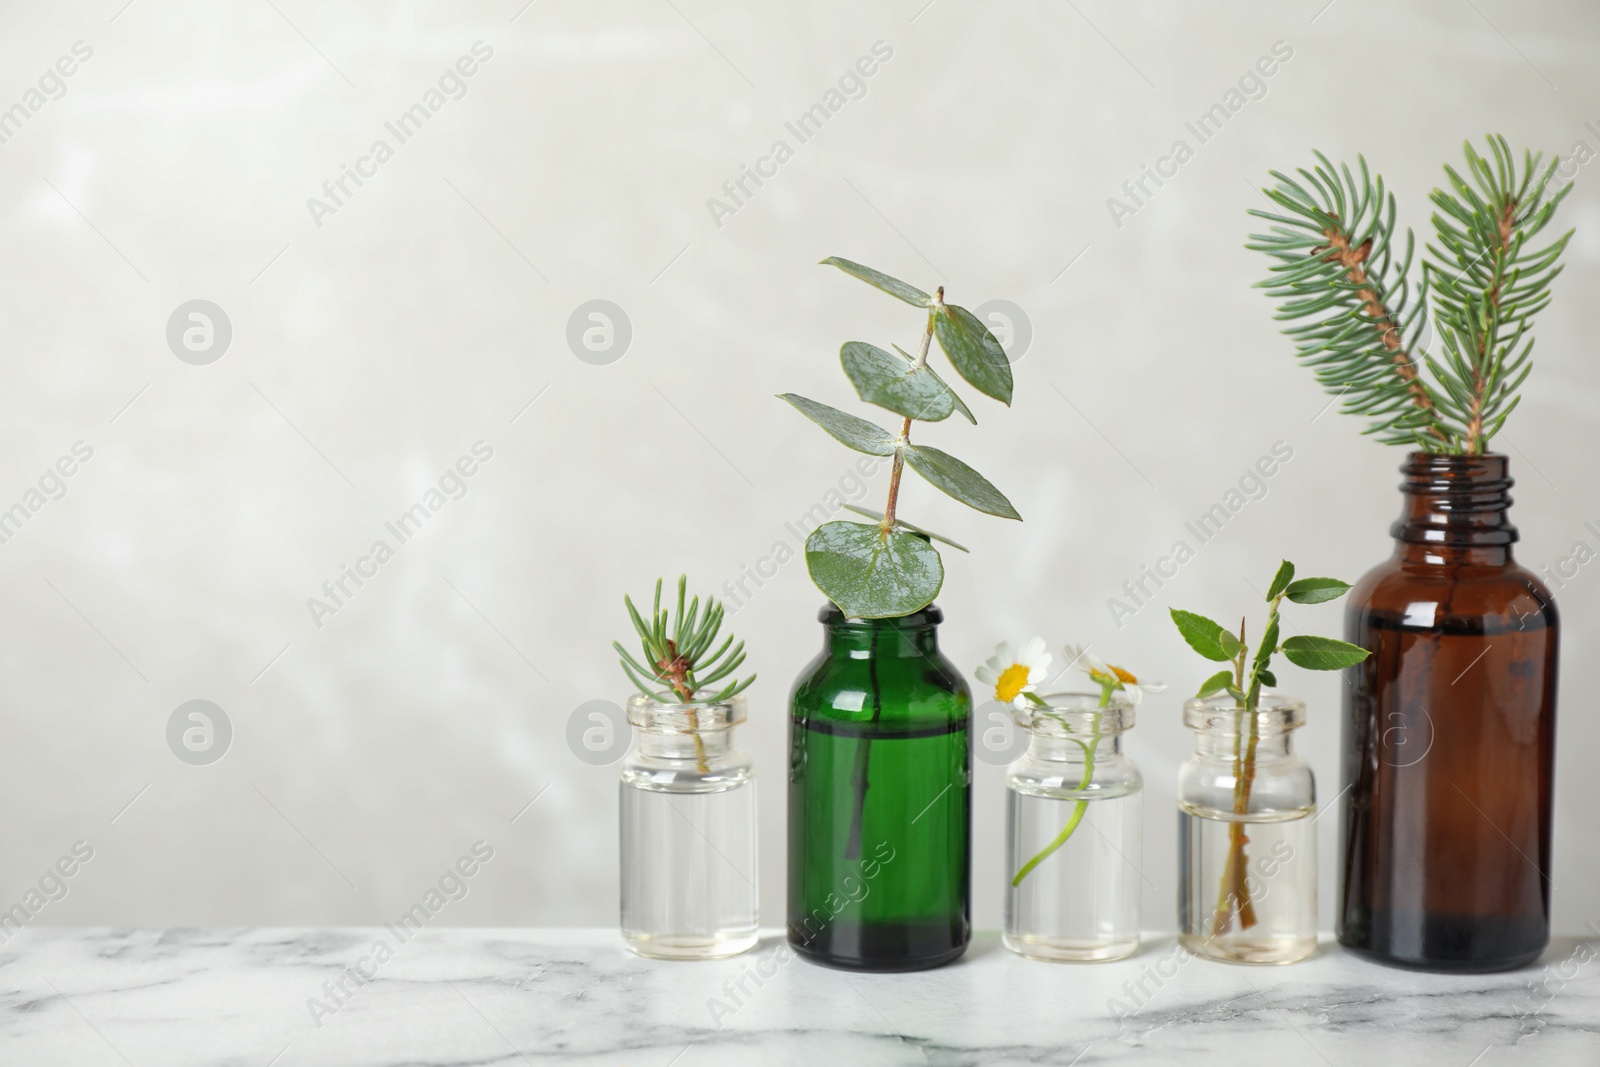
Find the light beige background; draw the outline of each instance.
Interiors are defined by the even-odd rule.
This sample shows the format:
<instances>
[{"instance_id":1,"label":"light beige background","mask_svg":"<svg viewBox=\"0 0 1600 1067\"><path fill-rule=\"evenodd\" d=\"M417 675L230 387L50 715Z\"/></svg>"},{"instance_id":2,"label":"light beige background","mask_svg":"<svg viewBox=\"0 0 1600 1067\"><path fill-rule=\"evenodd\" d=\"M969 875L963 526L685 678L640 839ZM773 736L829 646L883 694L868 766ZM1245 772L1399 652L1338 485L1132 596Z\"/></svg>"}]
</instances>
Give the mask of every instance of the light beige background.
<instances>
[{"instance_id":1,"label":"light beige background","mask_svg":"<svg viewBox=\"0 0 1600 1067\"><path fill-rule=\"evenodd\" d=\"M1130 747L1146 774L1146 924L1174 922L1173 779L1191 741L1179 721L1180 694L1206 673L1163 618L1168 602L1229 617L1248 611L1279 558L1352 580L1388 553L1401 454L1362 439L1293 360L1253 282L1265 264L1242 247L1266 168L1366 152L1421 230L1442 163L1489 129L1543 150L1600 149L1600 12L1581 2L1038 3L718 4L697 0L316 4L302 1L70 0L0 6L0 108L14 104L78 40L94 55L0 150L0 507L8 507L80 439L94 457L0 549L1 907L8 907L80 838L95 855L35 922L137 924L376 923L399 914L479 838L496 854L440 922L602 926L616 919L615 767L586 767L566 747L567 718L581 702L627 694L608 644L628 631L619 598L679 569L713 589L765 555L855 459L771 396L789 389L858 411L836 361L843 340L915 343L917 313L815 262L845 254L971 305L1002 298L1023 307L1033 330L1011 411L973 397L979 427L949 421L923 433L993 477L1027 518L1016 525L971 513L912 479L903 512L975 548L947 555L945 650L968 672L1004 636L1082 642L1175 688L1147 704ZM1524 562L1555 565L1600 517L1594 450L1599 382L1590 319L1600 275L1600 180L1585 166L1563 216L1580 230L1540 330L1536 369L1501 445L1512 456ZM1560 930L1600 917L1595 836L1600 562L1557 591L1565 622L1554 880ZM819 644L818 594L792 561L733 617L760 674L743 740L760 764L764 918L782 921L786 689ZM1294 459L1143 611L1117 629L1105 604L1280 439ZM314 626L306 604L478 440L494 458L335 615ZM319 227L307 204L479 40L493 50L466 87ZM1293 56L1147 203L1115 225L1106 201L1157 159L1280 40ZM1002 769L979 764L976 781L976 921L1000 923ZM1311 705L1303 742L1328 802L1338 788L1338 679L1288 669L1284 685ZM214 300L232 320L232 347L208 367L180 362L164 338L168 316L190 299ZM191 698L224 707L235 735L220 763L190 767L166 747L167 718ZM567 318L591 298L624 307L634 336L620 362L592 367L567 348ZM893 57L804 145L784 129L881 40ZM781 137L795 154L721 226L706 203ZM1331 920L1335 818L1322 821L1324 923ZM1298 610L1293 625L1338 632L1338 607Z\"/></svg>"}]
</instances>

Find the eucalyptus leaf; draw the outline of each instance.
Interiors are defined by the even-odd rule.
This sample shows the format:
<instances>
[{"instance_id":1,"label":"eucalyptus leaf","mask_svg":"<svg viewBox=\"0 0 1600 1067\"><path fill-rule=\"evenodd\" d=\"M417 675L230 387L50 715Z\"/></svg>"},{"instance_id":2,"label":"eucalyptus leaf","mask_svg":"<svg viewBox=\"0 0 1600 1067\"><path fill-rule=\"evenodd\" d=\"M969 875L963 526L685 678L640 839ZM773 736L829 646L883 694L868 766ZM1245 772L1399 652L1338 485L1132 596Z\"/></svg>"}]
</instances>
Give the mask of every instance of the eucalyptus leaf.
<instances>
[{"instance_id":1,"label":"eucalyptus leaf","mask_svg":"<svg viewBox=\"0 0 1600 1067\"><path fill-rule=\"evenodd\" d=\"M949 389L953 401L954 409L964 416L972 425L976 425L976 420L973 414L958 394L945 383L943 378L931 367L925 366L925 371L937 379Z\"/></svg>"},{"instance_id":2,"label":"eucalyptus leaf","mask_svg":"<svg viewBox=\"0 0 1600 1067\"><path fill-rule=\"evenodd\" d=\"M962 378L985 395L1009 405L1013 394L1013 379L1010 363L1003 348L984 324L968 310L955 305L942 305L934 311L935 334L941 346Z\"/></svg>"},{"instance_id":3,"label":"eucalyptus leaf","mask_svg":"<svg viewBox=\"0 0 1600 1067\"><path fill-rule=\"evenodd\" d=\"M1220 635L1227 632L1220 624L1206 617L1176 608L1169 610L1171 617L1183 637L1192 649L1205 658L1215 661L1226 662L1231 658L1223 649Z\"/></svg>"},{"instance_id":4,"label":"eucalyptus leaf","mask_svg":"<svg viewBox=\"0 0 1600 1067\"><path fill-rule=\"evenodd\" d=\"M1286 560L1281 562L1280 567L1272 581L1264 598L1269 602L1275 599L1283 593L1293 579L1295 570L1294 565Z\"/></svg>"},{"instance_id":5,"label":"eucalyptus leaf","mask_svg":"<svg viewBox=\"0 0 1600 1067\"><path fill-rule=\"evenodd\" d=\"M1233 679L1233 673L1228 670L1221 670L1204 681L1196 694L1197 697L1206 697L1222 691L1230 685Z\"/></svg>"},{"instance_id":6,"label":"eucalyptus leaf","mask_svg":"<svg viewBox=\"0 0 1600 1067\"><path fill-rule=\"evenodd\" d=\"M877 425L827 405L790 393L777 395L788 402L839 441L852 449L871 455L888 456L894 453L895 438Z\"/></svg>"},{"instance_id":7,"label":"eucalyptus leaf","mask_svg":"<svg viewBox=\"0 0 1600 1067\"><path fill-rule=\"evenodd\" d=\"M906 464L948 495L977 510L1001 517L1021 520L1020 516L1004 495L983 476L962 461L938 449L928 446L908 444L904 447Z\"/></svg>"},{"instance_id":8,"label":"eucalyptus leaf","mask_svg":"<svg viewBox=\"0 0 1600 1067\"><path fill-rule=\"evenodd\" d=\"M871 268L840 257L829 257L819 262L823 265L832 265L857 278L914 306L927 307L931 301L930 295L905 282Z\"/></svg>"},{"instance_id":9,"label":"eucalyptus leaf","mask_svg":"<svg viewBox=\"0 0 1600 1067\"><path fill-rule=\"evenodd\" d=\"M1337 579L1313 577L1297 580L1287 586L1284 596L1292 602L1300 604L1315 604L1337 599L1351 588L1350 584Z\"/></svg>"},{"instance_id":10,"label":"eucalyptus leaf","mask_svg":"<svg viewBox=\"0 0 1600 1067\"><path fill-rule=\"evenodd\" d=\"M938 552L925 538L899 528L885 535L878 526L834 520L816 528L806 540L806 561L813 581L849 618L883 618L904 616L928 606L941 589L944 571Z\"/></svg>"},{"instance_id":11,"label":"eucalyptus leaf","mask_svg":"<svg viewBox=\"0 0 1600 1067\"><path fill-rule=\"evenodd\" d=\"M942 535L913 524L902 519L897 516L895 522L896 528L903 528L919 536L935 540L965 553L970 553L969 548ZM881 523L884 516L883 512L846 503L844 509L871 518Z\"/></svg>"},{"instance_id":12,"label":"eucalyptus leaf","mask_svg":"<svg viewBox=\"0 0 1600 1067\"><path fill-rule=\"evenodd\" d=\"M1330 638L1307 635L1296 635L1285 640L1282 647L1285 656L1293 663L1303 668L1314 670L1337 670L1360 663L1369 656L1368 650L1346 642Z\"/></svg>"},{"instance_id":13,"label":"eucalyptus leaf","mask_svg":"<svg viewBox=\"0 0 1600 1067\"><path fill-rule=\"evenodd\" d=\"M971 424L976 425L976 418L958 394L951 388L951 395L955 410L961 413ZM924 364L925 371L950 388L944 380L931 366ZM909 361L914 361L913 357L898 345L892 345L899 354Z\"/></svg>"},{"instance_id":14,"label":"eucalyptus leaf","mask_svg":"<svg viewBox=\"0 0 1600 1067\"><path fill-rule=\"evenodd\" d=\"M864 342L852 341L842 346L840 356L843 367L861 399L911 419L933 422L944 420L955 410L957 399L949 386L926 366L917 368L912 360Z\"/></svg>"}]
</instances>

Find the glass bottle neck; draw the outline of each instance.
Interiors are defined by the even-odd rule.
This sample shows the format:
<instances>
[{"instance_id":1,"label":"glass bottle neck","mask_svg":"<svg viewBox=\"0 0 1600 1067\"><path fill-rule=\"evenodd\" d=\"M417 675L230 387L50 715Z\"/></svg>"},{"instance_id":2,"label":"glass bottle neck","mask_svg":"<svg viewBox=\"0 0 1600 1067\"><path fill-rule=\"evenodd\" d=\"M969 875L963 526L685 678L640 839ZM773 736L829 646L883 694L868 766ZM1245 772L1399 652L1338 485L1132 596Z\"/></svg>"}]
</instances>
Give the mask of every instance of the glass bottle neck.
<instances>
[{"instance_id":1,"label":"glass bottle neck","mask_svg":"<svg viewBox=\"0 0 1600 1067\"><path fill-rule=\"evenodd\" d=\"M680 761L712 764L736 754L732 739L733 727L724 727L715 729L703 729L696 732L666 732L643 728L635 729L637 745L634 753L638 758L656 761Z\"/></svg>"},{"instance_id":2,"label":"glass bottle neck","mask_svg":"<svg viewBox=\"0 0 1600 1067\"><path fill-rule=\"evenodd\" d=\"M931 658L938 654L937 625L943 620L942 611L932 605L908 616L882 619L849 619L836 607L829 603L818 615L825 628L824 648L828 656L860 659Z\"/></svg>"},{"instance_id":3,"label":"glass bottle neck","mask_svg":"<svg viewBox=\"0 0 1600 1067\"><path fill-rule=\"evenodd\" d=\"M1090 736L1079 738L1033 733L1029 739L1028 758L1038 761L1083 764L1091 751L1096 762L1122 755L1122 739L1120 734L1103 734L1097 740Z\"/></svg>"},{"instance_id":4,"label":"glass bottle neck","mask_svg":"<svg viewBox=\"0 0 1600 1067\"><path fill-rule=\"evenodd\" d=\"M1493 454L1470 456L1412 452L1402 466L1402 512L1390 531L1396 542L1395 558L1409 562L1503 566L1512 561L1511 545L1519 536L1507 513L1513 501L1508 491L1513 484L1505 455Z\"/></svg>"},{"instance_id":5,"label":"glass bottle neck","mask_svg":"<svg viewBox=\"0 0 1600 1067\"><path fill-rule=\"evenodd\" d=\"M1239 757L1242 752L1248 754L1249 739L1248 734L1207 730L1196 733L1196 754L1202 758L1231 760ZM1276 730L1258 734L1255 745L1254 758L1258 764L1293 756L1293 749L1291 732Z\"/></svg>"}]
</instances>

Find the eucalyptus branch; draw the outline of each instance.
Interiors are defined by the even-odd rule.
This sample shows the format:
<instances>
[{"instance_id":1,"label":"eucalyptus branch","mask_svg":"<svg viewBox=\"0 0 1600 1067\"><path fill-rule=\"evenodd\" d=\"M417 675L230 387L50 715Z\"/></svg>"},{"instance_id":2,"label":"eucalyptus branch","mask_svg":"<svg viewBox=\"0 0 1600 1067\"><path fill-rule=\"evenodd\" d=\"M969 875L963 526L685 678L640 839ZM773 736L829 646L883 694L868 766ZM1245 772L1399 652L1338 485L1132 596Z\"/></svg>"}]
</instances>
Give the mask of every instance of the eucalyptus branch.
<instances>
[{"instance_id":1,"label":"eucalyptus branch","mask_svg":"<svg viewBox=\"0 0 1600 1067\"><path fill-rule=\"evenodd\" d=\"M895 517L905 457L906 446L909 444L913 418L906 416L895 444L888 495L883 518L880 525L881 534L885 539L895 530ZM915 375L926 367L928 353L935 333L936 310L930 310L926 328L921 338L917 355L912 364L911 374ZM936 291L932 305L935 309L943 307L944 286L939 286Z\"/></svg>"},{"instance_id":2,"label":"eucalyptus branch","mask_svg":"<svg viewBox=\"0 0 1600 1067\"><path fill-rule=\"evenodd\" d=\"M1001 517L1021 519L1012 505L994 485L965 463L938 449L911 442L913 421L938 422L957 412L976 422L964 401L927 362L935 338L960 377L984 394L1009 405L1014 387L1008 358L990 330L967 309L945 302L942 285L931 294L863 265L835 256L823 261L925 312L926 322L915 358L897 347L892 352L858 340L841 346L840 361L859 397L901 417L899 434L825 404L789 392L780 396L841 443L862 453L892 459L884 514L872 525L842 520L821 524L806 540L806 560L813 582L850 618L904 617L929 605L943 584L943 563L931 540L945 540L899 520L900 494L907 466L945 493L975 509Z\"/></svg>"}]
</instances>

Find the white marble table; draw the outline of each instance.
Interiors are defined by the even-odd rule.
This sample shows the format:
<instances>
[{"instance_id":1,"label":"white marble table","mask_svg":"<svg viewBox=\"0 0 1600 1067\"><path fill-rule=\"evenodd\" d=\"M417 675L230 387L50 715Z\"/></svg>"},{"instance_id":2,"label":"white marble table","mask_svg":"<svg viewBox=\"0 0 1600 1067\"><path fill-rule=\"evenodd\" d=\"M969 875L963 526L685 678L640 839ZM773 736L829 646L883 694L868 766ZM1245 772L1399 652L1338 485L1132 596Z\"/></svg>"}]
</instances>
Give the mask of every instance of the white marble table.
<instances>
[{"instance_id":1,"label":"white marble table","mask_svg":"<svg viewBox=\"0 0 1600 1067\"><path fill-rule=\"evenodd\" d=\"M1128 962L1079 966L1030 963L1006 953L993 935L981 936L961 962L937 971L895 976L842 974L794 959L776 934L744 958L701 964L651 962L627 955L612 931L425 929L402 944L391 929L111 931L33 928L0 947L0 1063L8 1067L83 1067L495 1065L558 1063L691 1067L709 1064L757 1065L1176 1064L1494 1067L1512 1063L1595 1066L1600 1054L1600 941L1559 940L1537 967L1506 975L1465 977L1421 975L1364 964L1328 944L1312 961L1286 968L1242 968L1183 958L1170 937L1155 937Z\"/></svg>"}]
</instances>

